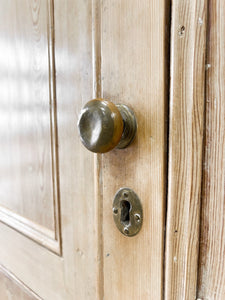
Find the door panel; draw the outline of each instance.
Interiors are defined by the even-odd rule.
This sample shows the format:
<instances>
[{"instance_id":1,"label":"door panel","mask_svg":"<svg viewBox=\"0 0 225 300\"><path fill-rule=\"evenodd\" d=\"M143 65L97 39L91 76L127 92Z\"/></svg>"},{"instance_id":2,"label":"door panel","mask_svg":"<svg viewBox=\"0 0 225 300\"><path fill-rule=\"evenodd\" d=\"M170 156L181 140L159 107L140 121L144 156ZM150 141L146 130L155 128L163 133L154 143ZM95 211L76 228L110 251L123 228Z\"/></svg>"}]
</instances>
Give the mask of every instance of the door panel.
<instances>
[{"instance_id":1,"label":"door panel","mask_svg":"<svg viewBox=\"0 0 225 300\"><path fill-rule=\"evenodd\" d=\"M42 298L40 298L32 291L20 281L14 275L10 273L5 269L1 267L0 268L0 299L4 299L16 300L20 299L21 300L39 300Z\"/></svg>"},{"instance_id":2,"label":"door panel","mask_svg":"<svg viewBox=\"0 0 225 300\"><path fill-rule=\"evenodd\" d=\"M13 277L18 279L18 283L26 286L42 299L98 299L96 283L97 263L96 228L95 224L96 204L93 200L94 189L93 156L83 150L76 132L76 119L82 103L92 98L92 27L92 6L90 1L23 1L0 1L0 41L2 49L0 75L1 93L0 110L1 114L0 141L1 196L0 223L0 263ZM7 289L13 289L13 282Z\"/></svg>"},{"instance_id":3,"label":"door panel","mask_svg":"<svg viewBox=\"0 0 225 300\"><path fill-rule=\"evenodd\" d=\"M5 223L54 251L60 253L58 180L56 142L55 111L55 101L53 93L54 87L54 72L52 62L53 48L51 29L51 17L48 13L48 2L21 2L3 1L0 18L1 36L1 87L1 129L0 134L1 144L0 153L2 158L1 163L0 194L0 220Z\"/></svg>"}]
</instances>

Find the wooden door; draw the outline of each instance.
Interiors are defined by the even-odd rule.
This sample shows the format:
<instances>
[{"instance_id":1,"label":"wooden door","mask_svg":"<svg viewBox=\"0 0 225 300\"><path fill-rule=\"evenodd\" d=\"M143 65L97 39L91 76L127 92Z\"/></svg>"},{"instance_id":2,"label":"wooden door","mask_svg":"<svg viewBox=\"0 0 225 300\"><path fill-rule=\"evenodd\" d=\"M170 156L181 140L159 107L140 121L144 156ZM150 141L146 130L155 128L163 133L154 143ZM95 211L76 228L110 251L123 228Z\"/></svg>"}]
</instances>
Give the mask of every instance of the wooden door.
<instances>
[{"instance_id":1,"label":"wooden door","mask_svg":"<svg viewBox=\"0 0 225 300\"><path fill-rule=\"evenodd\" d=\"M76 119L82 100L92 98L91 17L91 3L82 1L4 1L0 3L0 38L1 48L0 68L1 94L0 109L1 113L0 146L1 159L0 204L0 262L3 273L0 287L0 299L40 299L98 299L96 288L97 256L95 218L93 156L81 147L76 130ZM67 44L63 44L63 36Z\"/></svg>"},{"instance_id":2,"label":"wooden door","mask_svg":"<svg viewBox=\"0 0 225 300\"><path fill-rule=\"evenodd\" d=\"M1 172L0 189L0 262L1 266L0 285L0 299L9 299L162 299L163 289L163 271L166 174L166 136L168 76L168 54L169 18L166 0L123 0L119 1L47 0L1 0L0 5L0 80L1 84L0 119L0 168ZM131 105L137 117L138 127L137 137L131 146L125 150L115 150L103 155L96 155L87 151L80 142L76 126L79 111L86 102L98 95L116 103L120 102ZM144 217L143 228L137 236L130 238L123 236L113 224L112 209L113 198L119 187L131 187L139 196L143 205Z\"/></svg>"}]
</instances>

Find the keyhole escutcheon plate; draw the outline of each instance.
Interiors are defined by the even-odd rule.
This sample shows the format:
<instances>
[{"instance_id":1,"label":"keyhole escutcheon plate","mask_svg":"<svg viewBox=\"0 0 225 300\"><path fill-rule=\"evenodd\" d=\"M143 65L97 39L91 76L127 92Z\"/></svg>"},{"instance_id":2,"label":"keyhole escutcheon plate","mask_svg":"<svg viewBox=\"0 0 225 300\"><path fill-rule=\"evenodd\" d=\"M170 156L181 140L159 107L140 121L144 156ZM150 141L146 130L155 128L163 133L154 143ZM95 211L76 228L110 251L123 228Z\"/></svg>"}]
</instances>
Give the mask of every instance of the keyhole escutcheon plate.
<instances>
[{"instance_id":1,"label":"keyhole escutcheon plate","mask_svg":"<svg viewBox=\"0 0 225 300\"><path fill-rule=\"evenodd\" d=\"M113 215L114 221L116 225L120 232L126 236L130 237L136 235L140 230L142 226L143 220L143 212L141 203L139 198L135 192L131 189L126 187L118 190L114 198L113 205Z\"/></svg>"}]
</instances>

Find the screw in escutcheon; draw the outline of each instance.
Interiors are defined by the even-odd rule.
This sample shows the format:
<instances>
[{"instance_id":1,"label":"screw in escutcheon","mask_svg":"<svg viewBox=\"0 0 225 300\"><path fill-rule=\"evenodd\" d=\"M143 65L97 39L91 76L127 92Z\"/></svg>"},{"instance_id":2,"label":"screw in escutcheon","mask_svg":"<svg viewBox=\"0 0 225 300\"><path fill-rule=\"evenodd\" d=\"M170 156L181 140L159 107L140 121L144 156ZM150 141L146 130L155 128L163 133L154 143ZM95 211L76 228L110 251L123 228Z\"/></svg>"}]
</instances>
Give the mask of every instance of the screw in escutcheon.
<instances>
[{"instance_id":1,"label":"screw in escutcheon","mask_svg":"<svg viewBox=\"0 0 225 300\"><path fill-rule=\"evenodd\" d=\"M113 208L113 213L116 214L118 213L118 209L114 207Z\"/></svg>"},{"instance_id":2,"label":"screw in escutcheon","mask_svg":"<svg viewBox=\"0 0 225 300\"><path fill-rule=\"evenodd\" d=\"M129 234L129 230L126 226L124 229L124 233L127 234Z\"/></svg>"},{"instance_id":3,"label":"screw in escutcheon","mask_svg":"<svg viewBox=\"0 0 225 300\"><path fill-rule=\"evenodd\" d=\"M139 214L136 214L134 215L135 219L136 222L140 222L141 217L140 216Z\"/></svg>"}]
</instances>

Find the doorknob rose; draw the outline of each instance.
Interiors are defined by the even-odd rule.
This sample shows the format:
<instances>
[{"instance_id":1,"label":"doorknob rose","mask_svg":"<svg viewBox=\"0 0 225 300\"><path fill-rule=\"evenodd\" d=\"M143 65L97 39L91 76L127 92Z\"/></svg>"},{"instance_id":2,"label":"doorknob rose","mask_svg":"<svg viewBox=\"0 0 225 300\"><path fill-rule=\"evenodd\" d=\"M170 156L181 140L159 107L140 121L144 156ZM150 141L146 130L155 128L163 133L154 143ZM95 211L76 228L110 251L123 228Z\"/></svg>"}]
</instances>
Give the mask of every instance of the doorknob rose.
<instances>
[{"instance_id":1,"label":"doorknob rose","mask_svg":"<svg viewBox=\"0 0 225 300\"><path fill-rule=\"evenodd\" d=\"M137 127L136 119L134 113L127 105L121 104L116 105L109 101L104 99L94 99L86 103L86 104L81 111L78 120L78 129L81 140L84 146L89 150L96 153L104 153L109 151L116 147L117 148L121 149L125 148L131 143L134 138L136 133Z\"/></svg>"}]
</instances>

